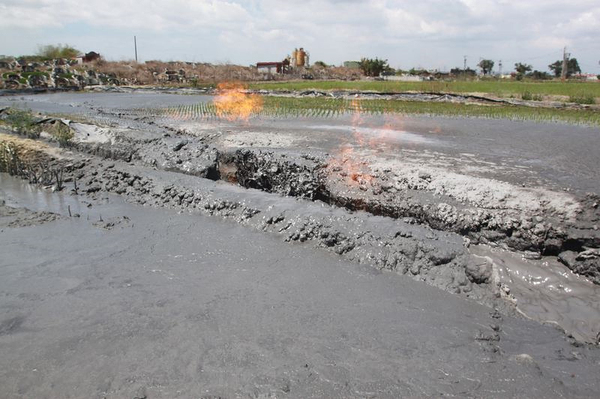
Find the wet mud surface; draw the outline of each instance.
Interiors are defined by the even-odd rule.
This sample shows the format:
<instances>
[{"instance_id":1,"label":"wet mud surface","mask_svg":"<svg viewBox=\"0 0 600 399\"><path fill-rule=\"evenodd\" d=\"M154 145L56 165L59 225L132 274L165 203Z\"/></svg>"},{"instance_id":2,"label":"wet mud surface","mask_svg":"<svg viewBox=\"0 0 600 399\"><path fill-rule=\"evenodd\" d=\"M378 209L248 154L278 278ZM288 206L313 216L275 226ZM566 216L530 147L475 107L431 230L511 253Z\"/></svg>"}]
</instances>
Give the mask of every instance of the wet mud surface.
<instances>
[{"instance_id":1,"label":"wet mud surface","mask_svg":"<svg viewBox=\"0 0 600 399\"><path fill-rule=\"evenodd\" d=\"M596 348L567 339L559 329L511 316L397 274L357 265L331 253L313 250L309 244L282 245L276 236L195 212L182 212L126 204L120 196L101 195L94 199L38 189L15 179L2 176L4 204L0 206L0 246L3 254L0 319L0 370L4 397L258 397L402 397L411 396L510 397L593 397L597 394L600 353ZM18 214L23 221L49 211L57 217L32 224L6 224ZM65 206L82 213L68 217Z\"/></svg>"},{"instance_id":2,"label":"wet mud surface","mask_svg":"<svg viewBox=\"0 0 600 399\"><path fill-rule=\"evenodd\" d=\"M109 216L100 210L110 195L117 194L128 202L182 212L189 218L213 216L238 223L240 236L262 234L294 245L277 244L285 248L316 248L315 254L385 272L382 276L402 274L453 294L457 300L477 301L502 318L525 317L558 327L565 343L589 350L598 342L600 329L599 218L597 181L592 178L597 154L590 149L599 138L598 129L549 124L436 118L403 118L349 114L331 118L252 118L243 122L170 113L174 106L213 101L211 96L180 96L157 93L104 94L90 93L64 93L16 98L0 98L0 106L22 103L37 111L75 115L70 125L76 135L71 150L58 150L51 144L28 151L43 155L49 169L60 169L64 175L62 194L50 193L51 184L45 191L53 201L7 177L2 177L2 196L8 207L0 229L27 226L27 219L60 223L63 218L85 222L95 231L117 232L137 230L138 222L129 213ZM376 396L427 396L442 392L463 396L519 396L503 388L496 391L421 391L396 387L388 392L379 387ZM368 396L369 390L302 391L295 396ZM490 344L492 353L499 353L494 346L498 336L496 326L474 341ZM574 150L553 158L545 155L567 142ZM561 396L558 391L535 391L530 396ZM533 364L529 356L509 357L519 364ZM15 208L33 208L36 213L19 216ZM224 390L224 396L247 395L241 391ZM266 394L255 387L256 397L269 397L279 393ZM529 143L536 138L544 138L542 146ZM14 139L6 134L0 137L3 144ZM255 262L246 251L243 262Z\"/></svg>"}]
</instances>

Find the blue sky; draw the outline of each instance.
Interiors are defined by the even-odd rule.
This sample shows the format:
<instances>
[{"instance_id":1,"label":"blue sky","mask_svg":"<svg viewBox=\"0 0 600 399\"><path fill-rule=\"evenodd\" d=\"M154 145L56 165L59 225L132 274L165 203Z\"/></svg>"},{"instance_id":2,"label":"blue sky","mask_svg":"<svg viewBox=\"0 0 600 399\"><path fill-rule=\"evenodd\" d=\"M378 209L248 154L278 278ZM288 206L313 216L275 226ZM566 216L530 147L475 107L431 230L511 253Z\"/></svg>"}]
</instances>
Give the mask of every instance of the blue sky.
<instances>
[{"instance_id":1,"label":"blue sky","mask_svg":"<svg viewBox=\"0 0 600 399\"><path fill-rule=\"evenodd\" d=\"M0 0L0 55L34 54L41 44L70 44L83 51L97 51L110 60L125 60L134 58L133 35L137 35L140 60L177 60L248 65L261 61L281 60L296 47L303 47L309 51L312 62L321 60L331 65L368 56L388 59L391 66L406 69L413 67L435 68L444 70L463 65L463 56L467 55L467 65L474 68L481 58L489 58L496 62L503 61L503 72L511 72L515 62L526 62L541 70L547 70L548 64L561 58L563 45L578 59L583 71L600 74L600 0L544 1L480 0L423 0L419 1L389 0L287 0L154 0Z\"/></svg>"}]
</instances>

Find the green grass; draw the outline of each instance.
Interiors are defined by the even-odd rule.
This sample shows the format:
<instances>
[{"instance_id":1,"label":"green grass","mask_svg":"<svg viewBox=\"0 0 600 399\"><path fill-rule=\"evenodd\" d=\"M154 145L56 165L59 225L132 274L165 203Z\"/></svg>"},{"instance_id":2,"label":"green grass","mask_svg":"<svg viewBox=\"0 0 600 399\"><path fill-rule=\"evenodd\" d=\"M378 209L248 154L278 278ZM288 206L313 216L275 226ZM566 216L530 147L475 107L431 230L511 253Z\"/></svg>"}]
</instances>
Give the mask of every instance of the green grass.
<instances>
[{"instance_id":1,"label":"green grass","mask_svg":"<svg viewBox=\"0 0 600 399\"><path fill-rule=\"evenodd\" d=\"M593 96L589 95L573 95L571 96L570 96L568 101L571 102L579 104L583 104L592 105L596 103L596 99Z\"/></svg>"},{"instance_id":2,"label":"green grass","mask_svg":"<svg viewBox=\"0 0 600 399\"><path fill-rule=\"evenodd\" d=\"M8 77L12 75L19 76L21 75L19 73L11 72L6 72L2 74L2 78L4 79L8 79Z\"/></svg>"},{"instance_id":3,"label":"green grass","mask_svg":"<svg viewBox=\"0 0 600 399\"><path fill-rule=\"evenodd\" d=\"M252 116L259 116L289 118L314 117L331 118L351 113L358 112L366 114L391 114L481 118L519 120L541 122L554 122L594 126L600 126L600 113L596 110L557 109L504 105L495 105L491 106L440 102L419 102L396 100L357 100L353 101L342 99L320 98L294 98L265 96L264 101L264 107ZM217 117L217 112L213 103L200 103L199 104L168 108L157 112L148 110L143 112L166 118L181 120L191 120Z\"/></svg>"},{"instance_id":4,"label":"green grass","mask_svg":"<svg viewBox=\"0 0 600 399\"><path fill-rule=\"evenodd\" d=\"M25 72L21 73L21 76L28 79L29 77L33 76L37 76L42 77L49 78L49 74L47 72L35 71L33 72Z\"/></svg>"},{"instance_id":5,"label":"green grass","mask_svg":"<svg viewBox=\"0 0 600 399\"><path fill-rule=\"evenodd\" d=\"M501 97L510 97L510 95L520 95L526 92L532 95L568 96L600 98L600 82L574 82L546 81L542 82L522 81L508 81L491 80L487 81L460 81L444 82L440 81L426 82L397 82L375 81L301 81L279 82L267 82L255 83L248 85L252 89L283 90L307 90L311 89L324 90L359 90L383 92L403 92L407 91L430 92L475 93L485 93Z\"/></svg>"}]
</instances>

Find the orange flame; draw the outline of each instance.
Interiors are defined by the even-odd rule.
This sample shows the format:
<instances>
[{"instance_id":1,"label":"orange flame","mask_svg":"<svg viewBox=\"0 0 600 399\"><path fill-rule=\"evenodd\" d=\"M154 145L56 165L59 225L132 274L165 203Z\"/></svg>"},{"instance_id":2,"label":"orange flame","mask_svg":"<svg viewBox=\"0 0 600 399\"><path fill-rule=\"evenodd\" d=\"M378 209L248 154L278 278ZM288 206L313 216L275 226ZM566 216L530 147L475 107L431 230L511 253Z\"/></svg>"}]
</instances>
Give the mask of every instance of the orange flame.
<instances>
[{"instance_id":1,"label":"orange flame","mask_svg":"<svg viewBox=\"0 0 600 399\"><path fill-rule=\"evenodd\" d=\"M375 191L377 183L368 163L364 159L363 150L380 151L391 145L404 128L405 121L403 117L398 115L386 115L383 124L370 123L370 118L365 118L363 104L360 99L355 99L350 102L349 109L352 113L351 119L352 125L353 143L347 143L339 148L338 152L329 163L328 170L342 177L348 186L354 186L366 191L370 186Z\"/></svg>"},{"instance_id":2,"label":"orange flame","mask_svg":"<svg viewBox=\"0 0 600 399\"><path fill-rule=\"evenodd\" d=\"M216 113L218 117L226 119L230 121L248 121L251 116L260 112L263 107L263 101L262 97L258 95L245 93L246 87L240 83L228 82L218 84L217 89L219 94L214 100L214 104L216 108Z\"/></svg>"},{"instance_id":3,"label":"orange flame","mask_svg":"<svg viewBox=\"0 0 600 399\"><path fill-rule=\"evenodd\" d=\"M372 182L373 177L370 173L368 166L365 162L358 160L358 157L353 148L348 146L345 146L340 149L339 155L329 163L328 168L333 172L338 172L340 176L342 176L348 185L364 187Z\"/></svg>"},{"instance_id":4,"label":"orange flame","mask_svg":"<svg viewBox=\"0 0 600 399\"><path fill-rule=\"evenodd\" d=\"M373 177L370 173L368 166L365 162L360 161L360 155L356 154L352 146L345 145L340 148L338 155L329 163L328 169L333 172L337 172L345 180L347 185L357 186L364 190L366 185L371 184ZM366 147L369 143L358 128L365 123L362 113L362 106L360 100L351 100L350 109L353 113L352 118L353 132L354 140L359 147Z\"/></svg>"}]
</instances>

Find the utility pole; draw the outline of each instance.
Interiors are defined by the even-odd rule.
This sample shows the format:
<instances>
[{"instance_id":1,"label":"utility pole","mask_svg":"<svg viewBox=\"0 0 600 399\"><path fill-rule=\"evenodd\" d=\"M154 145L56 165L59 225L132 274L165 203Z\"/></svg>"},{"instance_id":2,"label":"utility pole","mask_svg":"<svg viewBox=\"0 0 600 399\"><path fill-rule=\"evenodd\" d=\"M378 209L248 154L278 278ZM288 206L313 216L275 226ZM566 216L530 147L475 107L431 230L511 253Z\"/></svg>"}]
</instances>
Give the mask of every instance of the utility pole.
<instances>
[{"instance_id":1,"label":"utility pole","mask_svg":"<svg viewBox=\"0 0 600 399\"><path fill-rule=\"evenodd\" d=\"M567 76L568 61L567 63L567 61L568 55L566 51L566 45L563 50L563 58L561 76L561 80L564 82Z\"/></svg>"},{"instance_id":2,"label":"utility pole","mask_svg":"<svg viewBox=\"0 0 600 399\"><path fill-rule=\"evenodd\" d=\"M464 55L464 63L463 70L466 74L467 57L467 55Z\"/></svg>"},{"instance_id":3,"label":"utility pole","mask_svg":"<svg viewBox=\"0 0 600 399\"><path fill-rule=\"evenodd\" d=\"M134 42L135 56L135 60L137 64L138 61L137 46L137 42L135 34L134 37Z\"/></svg>"},{"instance_id":4,"label":"utility pole","mask_svg":"<svg viewBox=\"0 0 600 399\"><path fill-rule=\"evenodd\" d=\"M503 68L502 60L499 60L499 74L501 78L502 75L502 66Z\"/></svg>"}]
</instances>

